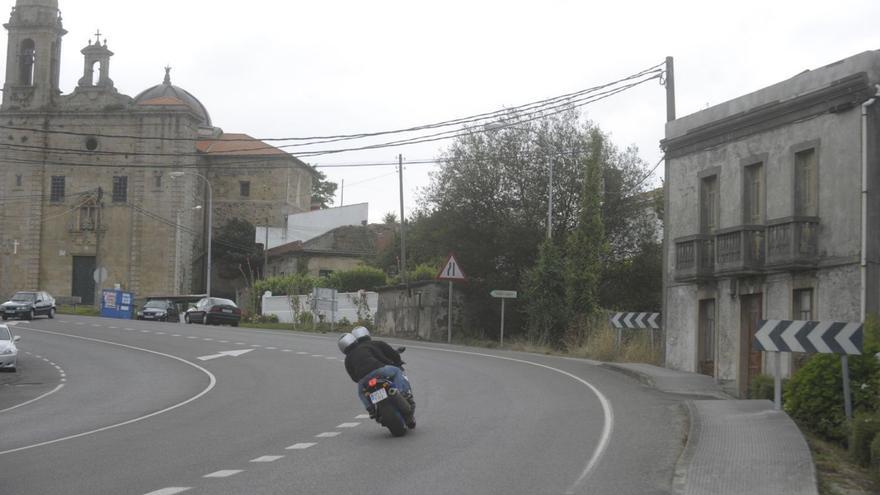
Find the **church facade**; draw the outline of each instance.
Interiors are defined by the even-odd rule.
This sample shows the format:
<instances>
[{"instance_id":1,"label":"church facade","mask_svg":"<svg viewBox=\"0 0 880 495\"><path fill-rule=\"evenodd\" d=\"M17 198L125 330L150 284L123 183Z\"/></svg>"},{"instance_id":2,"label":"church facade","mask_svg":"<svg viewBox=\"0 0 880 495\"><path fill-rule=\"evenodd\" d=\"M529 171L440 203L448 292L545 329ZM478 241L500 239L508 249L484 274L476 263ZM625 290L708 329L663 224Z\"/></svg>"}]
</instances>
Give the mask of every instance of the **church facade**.
<instances>
[{"instance_id":1,"label":"church facade","mask_svg":"<svg viewBox=\"0 0 880 495\"><path fill-rule=\"evenodd\" d=\"M61 41L65 34L57 0L18 0L6 25L8 36L7 64L0 118L0 298L24 289L45 290L57 296L81 296L83 303L93 303L102 288L120 287L141 297L162 294L195 293L205 291L208 222L214 235L231 219L243 219L255 225L282 226L287 215L309 210L313 174L309 167L291 155L245 134L226 133L214 126L205 106L189 92L172 84L168 68L163 82L131 97L118 92L110 76L111 50L99 35L82 49L84 71L71 94L60 91ZM234 282L223 283L214 272L212 295L233 296Z\"/></svg>"}]
</instances>

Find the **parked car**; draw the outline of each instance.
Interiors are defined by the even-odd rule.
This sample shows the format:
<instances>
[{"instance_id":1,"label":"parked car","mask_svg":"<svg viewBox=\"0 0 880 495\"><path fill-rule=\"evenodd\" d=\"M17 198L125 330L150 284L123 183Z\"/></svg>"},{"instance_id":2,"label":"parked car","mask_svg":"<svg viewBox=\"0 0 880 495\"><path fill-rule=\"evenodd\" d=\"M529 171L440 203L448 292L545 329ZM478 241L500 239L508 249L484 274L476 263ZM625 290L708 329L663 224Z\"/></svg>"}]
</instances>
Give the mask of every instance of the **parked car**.
<instances>
[{"instance_id":1,"label":"parked car","mask_svg":"<svg viewBox=\"0 0 880 495\"><path fill-rule=\"evenodd\" d=\"M200 300L194 308L190 308L185 314L185 319L186 323L221 324L228 324L232 326L238 326L241 318L241 311L232 300L213 297L207 297Z\"/></svg>"},{"instance_id":2,"label":"parked car","mask_svg":"<svg viewBox=\"0 0 880 495\"><path fill-rule=\"evenodd\" d=\"M141 320L179 322L180 314L176 305L171 300L157 299L147 301L141 309L137 313L136 319Z\"/></svg>"},{"instance_id":3,"label":"parked car","mask_svg":"<svg viewBox=\"0 0 880 495\"><path fill-rule=\"evenodd\" d=\"M15 371L16 369L18 350L17 352L16 342L20 341L20 336L15 336L7 325L0 324L0 370L4 370Z\"/></svg>"},{"instance_id":4,"label":"parked car","mask_svg":"<svg viewBox=\"0 0 880 495\"><path fill-rule=\"evenodd\" d=\"M48 318L54 318L56 307L54 298L46 292L42 291L21 291L15 293L11 300L0 305L0 312L4 321L10 318L23 318L31 321L35 316L42 315L48 316Z\"/></svg>"}]
</instances>

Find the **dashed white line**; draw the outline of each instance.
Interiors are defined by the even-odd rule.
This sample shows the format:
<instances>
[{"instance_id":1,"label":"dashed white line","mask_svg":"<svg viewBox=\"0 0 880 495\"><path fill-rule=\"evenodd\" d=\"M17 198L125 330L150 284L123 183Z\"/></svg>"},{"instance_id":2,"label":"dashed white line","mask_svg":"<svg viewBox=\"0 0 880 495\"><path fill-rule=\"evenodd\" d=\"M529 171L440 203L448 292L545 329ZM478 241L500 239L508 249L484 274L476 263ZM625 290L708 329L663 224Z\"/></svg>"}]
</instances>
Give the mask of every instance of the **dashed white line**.
<instances>
[{"instance_id":1,"label":"dashed white line","mask_svg":"<svg viewBox=\"0 0 880 495\"><path fill-rule=\"evenodd\" d=\"M181 337L181 335L179 334L173 334L172 337Z\"/></svg>"},{"instance_id":2,"label":"dashed white line","mask_svg":"<svg viewBox=\"0 0 880 495\"><path fill-rule=\"evenodd\" d=\"M173 495L187 491L192 489L189 487L167 487L156 491L150 492L144 495Z\"/></svg>"},{"instance_id":3,"label":"dashed white line","mask_svg":"<svg viewBox=\"0 0 880 495\"><path fill-rule=\"evenodd\" d=\"M193 336L187 336L187 340L188 339L194 340L198 338L199 337Z\"/></svg>"},{"instance_id":4,"label":"dashed white line","mask_svg":"<svg viewBox=\"0 0 880 495\"><path fill-rule=\"evenodd\" d=\"M311 357L313 357L320 358L325 356L318 354L317 354L312 354Z\"/></svg>"},{"instance_id":5,"label":"dashed white line","mask_svg":"<svg viewBox=\"0 0 880 495\"><path fill-rule=\"evenodd\" d=\"M123 329L126 331L135 331L135 329L133 328L129 328L127 327Z\"/></svg>"},{"instance_id":6,"label":"dashed white line","mask_svg":"<svg viewBox=\"0 0 880 495\"><path fill-rule=\"evenodd\" d=\"M118 329L118 327L114 326L110 326L107 328L112 329Z\"/></svg>"},{"instance_id":7,"label":"dashed white line","mask_svg":"<svg viewBox=\"0 0 880 495\"><path fill-rule=\"evenodd\" d=\"M251 344L250 346L255 348L259 348L263 346L256 344Z\"/></svg>"},{"instance_id":8,"label":"dashed white line","mask_svg":"<svg viewBox=\"0 0 880 495\"><path fill-rule=\"evenodd\" d=\"M203 338L203 341L213 341L213 338Z\"/></svg>"},{"instance_id":9,"label":"dashed white line","mask_svg":"<svg viewBox=\"0 0 880 495\"><path fill-rule=\"evenodd\" d=\"M155 332L156 335L165 335L165 332Z\"/></svg>"},{"instance_id":10,"label":"dashed white line","mask_svg":"<svg viewBox=\"0 0 880 495\"><path fill-rule=\"evenodd\" d=\"M253 463L264 463L273 462L278 460L284 457L283 455L277 455L273 456L262 456L251 460L250 462Z\"/></svg>"},{"instance_id":11,"label":"dashed white line","mask_svg":"<svg viewBox=\"0 0 880 495\"><path fill-rule=\"evenodd\" d=\"M347 423L343 423L337 426L336 428L353 428L358 426L361 424L358 422L351 422Z\"/></svg>"},{"instance_id":12,"label":"dashed white line","mask_svg":"<svg viewBox=\"0 0 880 495\"><path fill-rule=\"evenodd\" d=\"M97 324L91 324L91 326L96 327L100 327L103 325Z\"/></svg>"},{"instance_id":13,"label":"dashed white line","mask_svg":"<svg viewBox=\"0 0 880 495\"><path fill-rule=\"evenodd\" d=\"M275 350L278 348L276 347L267 347L264 349L271 350Z\"/></svg>"},{"instance_id":14,"label":"dashed white line","mask_svg":"<svg viewBox=\"0 0 880 495\"><path fill-rule=\"evenodd\" d=\"M308 443L297 443L286 448L286 450L305 450L317 444L315 443L310 443L306 442Z\"/></svg>"},{"instance_id":15,"label":"dashed white line","mask_svg":"<svg viewBox=\"0 0 880 495\"><path fill-rule=\"evenodd\" d=\"M355 419L369 419L369 414L360 414L355 417Z\"/></svg>"},{"instance_id":16,"label":"dashed white line","mask_svg":"<svg viewBox=\"0 0 880 495\"><path fill-rule=\"evenodd\" d=\"M317 435L316 434L316 438L330 438L338 436L341 432L324 432Z\"/></svg>"},{"instance_id":17,"label":"dashed white line","mask_svg":"<svg viewBox=\"0 0 880 495\"><path fill-rule=\"evenodd\" d=\"M235 342L235 345L245 345L245 343L243 342Z\"/></svg>"},{"instance_id":18,"label":"dashed white line","mask_svg":"<svg viewBox=\"0 0 880 495\"><path fill-rule=\"evenodd\" d=\"M141 330L140 333L152 333L148 330Z\"/></svg>"},{"instance_id":19,"label":"dashed white line","mask_svg":"<svg viewBox=\"0 0 880 495\"><path fill-rule=\"evenodd\" d=\"M243 472L243 470L223 470L219 471L202 476L204 478L224 478L232 476Z\"/></svg>"},{"instance_id":20,"label":"dashed white line","mask_svg":"<svg viewBox=\"0 0 880 495\"><path fill-rule=\"evenodd\" d=\"M310 353L299 351L301 352L297 352L298 355L306 355Z\"/></svg>"},{"instance_id":21,"label":"dashed white line","mask_svg":"<svg viewBox=\"0 0 880 495\"><path fill-rule=\"evenodd\" d=\"M229 341L225 340L221 340L217 342L221 343L229 343Z\"/></svg>"},{"instance_id":22,"label":"dashed white line","mask_svg":"<svg viewBox=\"0 0 880 495\"><path fill-rule=\"evenodd\" d=\"M288 349L283 349L282 352L286 352L288 353L293 352L292 350Z\"/></svg>"}]
</instances>

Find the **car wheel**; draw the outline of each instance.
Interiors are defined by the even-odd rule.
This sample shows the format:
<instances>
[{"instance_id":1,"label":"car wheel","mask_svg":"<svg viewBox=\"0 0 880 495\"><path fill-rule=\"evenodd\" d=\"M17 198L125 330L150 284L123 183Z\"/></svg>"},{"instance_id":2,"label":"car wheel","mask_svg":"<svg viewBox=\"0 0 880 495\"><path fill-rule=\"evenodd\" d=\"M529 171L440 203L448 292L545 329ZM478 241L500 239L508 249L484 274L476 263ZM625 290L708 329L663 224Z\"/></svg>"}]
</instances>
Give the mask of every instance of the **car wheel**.
<instances>
[{"instance_id":1,"label":"car wheel","mask_svg":"<svg viewBox=\"0 0 880 495\"><path fill-rule=\"evenodd\" d=\"M2 320L4 321L8 320L8 315L7 317L4 313L4 315L2 315Z\"/></svg>"},{"instance_id":2,"label":"car wheel","mask_svg":"<svg viewBox=\"0 0 880 495\"><path fill-rule=\"evenodd\" d=\"M50 319L54 319L55 315L55 308L50 308L49 312L48 313L48 318Z\"/></svg>"},{"instance_id":3,"label":"car wheel","mask_svg":"<svg viewBox=\"0 0 880 495\"><path fill-rule=\"evenodd\" d=\"M205 325L209 325L210 324L207 315L203 315L202 319L202 323Z\"/></svg>"},{"instance_id":4,"label":"car wheel","mask_svg":"<svg viewBox=\"0 0 880 495\"><path fill-rule=\"evenodd\" d=\"M31 309L28 314L26 318L28 320L33 320L35 316L35 311L32 309Z\"/></svg>"},{"instance_id":5,"label":"car wheel","mask_svg":"<svg viewBox=\"0 0 880 495\"><path fill-rule=\"evenodd\" d=\"M232 322L231 325L233 327L237 327L239 326L239 322Z\"/></svg>"}]
</instances>

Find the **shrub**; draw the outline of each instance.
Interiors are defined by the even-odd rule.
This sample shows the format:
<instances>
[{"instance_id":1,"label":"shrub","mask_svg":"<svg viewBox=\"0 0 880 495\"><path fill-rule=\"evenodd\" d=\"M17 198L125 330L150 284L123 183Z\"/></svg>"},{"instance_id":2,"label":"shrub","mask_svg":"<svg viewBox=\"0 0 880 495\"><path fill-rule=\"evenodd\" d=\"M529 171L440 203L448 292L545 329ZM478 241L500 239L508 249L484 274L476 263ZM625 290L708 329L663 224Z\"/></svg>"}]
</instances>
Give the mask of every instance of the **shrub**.
<instances>
[{"instance_id":1,"label":"shrub","mask_svg":"<svg viewBox=\"0 0 880 495\"><path fill-rule=\"evenodd\" d=\"M753 378L750 383L749 388L749 399L760 399L773 400L775 399L774 394L775 388L774 377L762 374Z\"/></svg>"},{"instance_id":2,"label":"shrub","mask_svg":"<svg viewBox=\"0 0 880 495\"><path fill-rule=\"evenodd\" d=\"M836 441L842 444L847 441L846 423L842 385L841 360L839 355L822 354L811 357L804 366L795 373L785 388L785 409L795 421L807 429L829 440ZM865 342L863 355L849 357L849 370L851 386L853 411L874 412L878 410L878 395L880 391L880 362L873 355L880 350L880 326L876 317L871 315L865 325Z\"/></svg>"},{"instance_id":3,"label":"shrub","mask_svg":"<svg viewBox=\"0 0 880 495\"><path fill-rule=\"evenodd\" d=\"M875 474L880 475L880 434L875 435L874 439L870 446L871 462L871 466L873 467Z\"/></svg>"},{"instance_id":4,"label":"shrub","mask_svg":"<svg viewBox=\"0 0 880 495\"><path fill-rule=\"evenodd\" d=\"M360 290L371 291L386 284L386 277L384 272L380 269L367 266L361 266L350 270L333 272L328 278L328 286L340 292L356 292Z\"/></svg>"},{"instance_id":5,"label":"shrub","mask_svg":"<svg viewBox=\"0 0 880 495\"><path fill-rule=\"evenodd\" d=\"M880 432L880 414L865 414L857 416L853 421L849 447L850 454L854 462L863 467L868 467L872 461L871 448L872 444Z\"/></svg>"},{"instance_id":6,"label":"shrub","mask_svg":"<svg viewBox=\"0 0 880 495\"><path fill-rule=\"evenodd\" d=\"M292 275L268 277L268 278L254 282L254 292L258 297L262 297L262 294L269 290L274 296L283 295L299 295L310 294L313 288L322 285L323 279L300 274L292 274Z\"/></svg>"},{"instance_id":7,"label":"shrub","mask_svg":"<svg viewBox=\"0 0 880 495\"><path fill-rule=\"evenodd\" d=\"M408 278L410 282L426 280L433 280L437 275L440 269L435 266L423 263L408 272Z\"/></svg>"}]
</instances>

